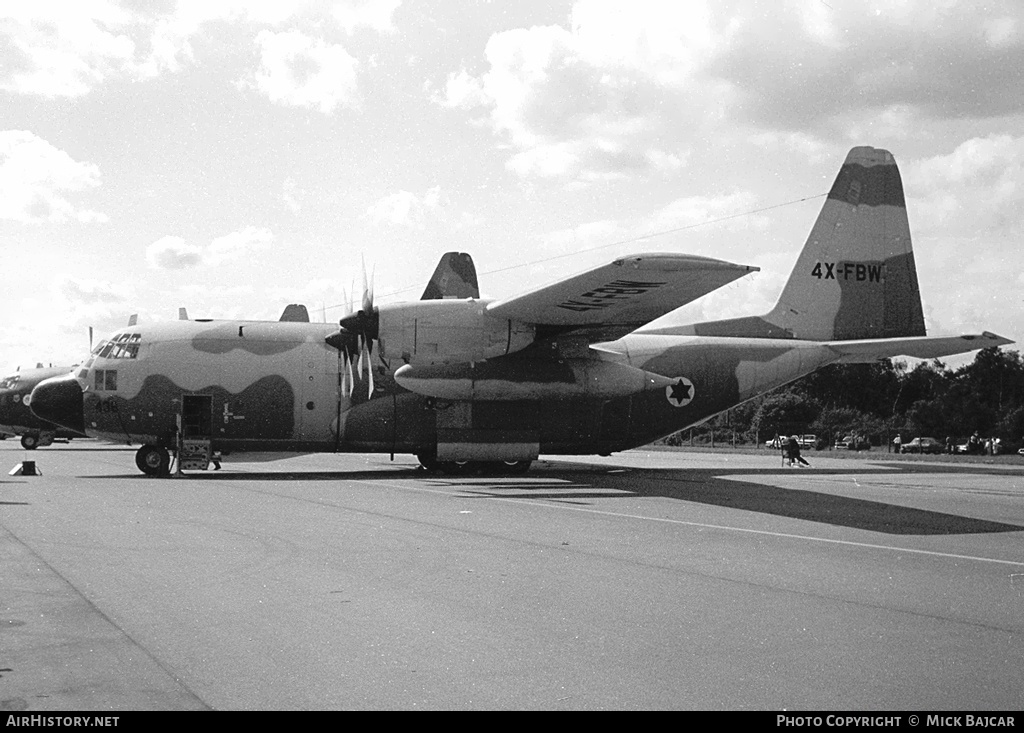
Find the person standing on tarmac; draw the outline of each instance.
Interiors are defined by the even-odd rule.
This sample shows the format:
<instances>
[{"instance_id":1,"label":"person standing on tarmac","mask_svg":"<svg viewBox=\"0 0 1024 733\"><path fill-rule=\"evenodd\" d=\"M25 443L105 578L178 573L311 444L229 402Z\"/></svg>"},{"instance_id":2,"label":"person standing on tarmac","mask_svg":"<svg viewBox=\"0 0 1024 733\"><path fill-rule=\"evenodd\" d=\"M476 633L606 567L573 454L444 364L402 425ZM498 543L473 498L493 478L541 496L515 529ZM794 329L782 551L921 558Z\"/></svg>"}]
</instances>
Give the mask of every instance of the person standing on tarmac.
<instances>
[{"instance_id":1,"label":"person standing on tarmac","mask_svg":"<svg viewBox=\"0 0 1024 733\"><path fill-rule=\"evenodd\" d=\"M806 466L810 465L801 455L798 439L796 435L789 436L786 446L788 459L790 467L794 465Z\"/></svg>"}]
</instances>

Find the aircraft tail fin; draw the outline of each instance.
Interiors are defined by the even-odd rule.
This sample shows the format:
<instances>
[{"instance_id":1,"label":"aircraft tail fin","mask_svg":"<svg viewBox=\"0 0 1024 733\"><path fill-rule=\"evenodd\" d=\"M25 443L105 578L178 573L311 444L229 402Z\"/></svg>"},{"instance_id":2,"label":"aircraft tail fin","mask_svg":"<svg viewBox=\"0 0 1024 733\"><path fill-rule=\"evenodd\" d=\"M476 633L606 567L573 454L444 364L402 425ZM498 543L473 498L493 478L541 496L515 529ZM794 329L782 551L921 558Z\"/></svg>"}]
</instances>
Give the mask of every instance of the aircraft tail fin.
<instances>
[{"instance_id":1,"label":"aircraft tail fin","mask_svg":"<svg viewBox=\"0 0 1024 733\"><path fill-rule=\"evenodd\" d=\"M299 304L288 304L280 317L279 321L284 322L303 322L307 323L310 321L308 311L305 305Z\"/></svg>"},{"instance_id":2,"label":"aircraft tail fin","mask_svg":"<svg viewBox=\"0 0 1024 733\"><path fill-rule=\"evenodd\" d=\"M443 255L436 268L420 300L455 298L459 299L480 297L476 271L471 255L466 253L448 252Z\"/></svg>"},{"instance_id":3,"label":"aircraft tail fin","mask_svg":"<svg viewBox=\"0 0 1024 733\"><path fill-rule=\"evenodd\" d=\"M925 325L902 182L895 160L889 151L867 147L855 147L850 151L832 187L776 306L766 315L698 324L691 331L700 335L763 337L828 341L925 336Z\"/></svg>"}]
</instances>

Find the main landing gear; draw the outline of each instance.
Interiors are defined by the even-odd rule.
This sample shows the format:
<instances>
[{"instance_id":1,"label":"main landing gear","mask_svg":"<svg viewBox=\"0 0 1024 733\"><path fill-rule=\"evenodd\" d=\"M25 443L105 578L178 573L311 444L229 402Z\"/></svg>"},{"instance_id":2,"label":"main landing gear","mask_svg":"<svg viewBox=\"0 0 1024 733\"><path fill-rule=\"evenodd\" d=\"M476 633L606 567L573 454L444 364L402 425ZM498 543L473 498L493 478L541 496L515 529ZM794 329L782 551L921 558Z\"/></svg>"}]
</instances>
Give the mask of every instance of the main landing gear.
<instances>
[{"instance_id":1,"label":"main landing gear","mask_svg":"<svg viewBox=\"0 0 1024 733\"><path fill-rule=\"evenodd\" d=\"M440 473L457 476L464 475L504 476L525 474L533 462L529 460L495 461L438 461L432 454L420 453L417 457L421 468L431 473Z\"/></svg>"},{"instance_id":2,"label":"main landing gear","mask_svg":"<svg viewBox=\"0 0 1024 733\"><path fill-rule=\"evenodd\" d=\"M170 461L170 457L167 449L161 446L151 445L144 445L136 452L136 465L145 474L151 476L165 476L169 474Z\"/></svg>"}]
</instances>

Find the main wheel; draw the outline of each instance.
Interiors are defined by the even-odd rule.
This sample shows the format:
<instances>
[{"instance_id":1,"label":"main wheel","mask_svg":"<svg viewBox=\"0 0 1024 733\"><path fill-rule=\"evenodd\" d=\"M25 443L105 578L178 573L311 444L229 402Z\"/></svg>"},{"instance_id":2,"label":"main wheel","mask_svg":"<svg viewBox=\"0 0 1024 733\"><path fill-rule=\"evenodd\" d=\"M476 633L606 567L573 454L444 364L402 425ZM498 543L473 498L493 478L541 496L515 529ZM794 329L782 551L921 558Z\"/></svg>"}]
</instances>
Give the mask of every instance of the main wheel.
<instances>
[{"instance_id":1,"label":"main wheel","mask_svg":"<svg viewBox=\"0 0 1024 733\"><path fill-rule=\"evenodd\" d=\"M530 460L509 460L505 461L490 461L479 464L483 475L488 476L504 476L521 475L527 471L532 463Z\"/></svg>"},{"instance_id":2,"label":"main wheel","mask_svg":"<svg viewBox=\"0 0 1024 733\"><path fill-rule=\"evenodd\" d=\"M166 449L160 446L148 445L144 445L137 451L136 458L137 467L145 474L151 476L158 476L167 475L169 471L170 459L169 455Z\"/></svg>"},{"instance_id":3,"label":"main wheel","mask_svg":"<svg viewBox=\"0 0 1024 733\"><path fill-rule=\"evenodd\" d=\"M478 467L477 462L467 461L447 461L440 464L442 470L449 475L468 475L474 472Z\"/></svg>"},{"instance_id":4,"label":"main wheel","mask_svg":"<svg viewBox=\"0 0 1024 733\"><path fill-rule=\"evenodd\" d=\"M507 475L518 475L525 474L529 469L532 463L532 460L520 460L516 461L502 461L501 464L503 473Z\"/></svg>"},{"instance_id":5,"label":"main wheel","mask_svg":"<svg viewBox=\"0 0 1024 733\"><path fill-rule=\"evenodd\" d=\"M31 434L26 434L21 437L21 444L25 450L33 450L37 448L39 444L39 436Z\"/></svg>"}]
</instances>

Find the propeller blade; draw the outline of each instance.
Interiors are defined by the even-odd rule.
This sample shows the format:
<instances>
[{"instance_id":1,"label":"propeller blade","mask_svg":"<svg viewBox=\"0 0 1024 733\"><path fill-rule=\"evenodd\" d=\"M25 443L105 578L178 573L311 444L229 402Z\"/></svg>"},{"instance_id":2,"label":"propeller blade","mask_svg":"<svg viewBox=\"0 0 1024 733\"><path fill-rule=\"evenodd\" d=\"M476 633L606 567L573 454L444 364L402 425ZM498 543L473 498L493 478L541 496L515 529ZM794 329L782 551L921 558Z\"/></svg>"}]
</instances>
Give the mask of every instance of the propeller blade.
<instances>
[{"instance_id":1,"label":"propeller blade","mask_svg":"<svg viewBox=\"0 0 1024 733\"><path fill-rule=\"evenodd\" d=\"M365 259L363 256L362 261L362 277L363 283L362 310L363 312L368 314L372 312L373 304L373 299L371 286L368 283L365 265Z\"/></svg>"}]
</instances>

